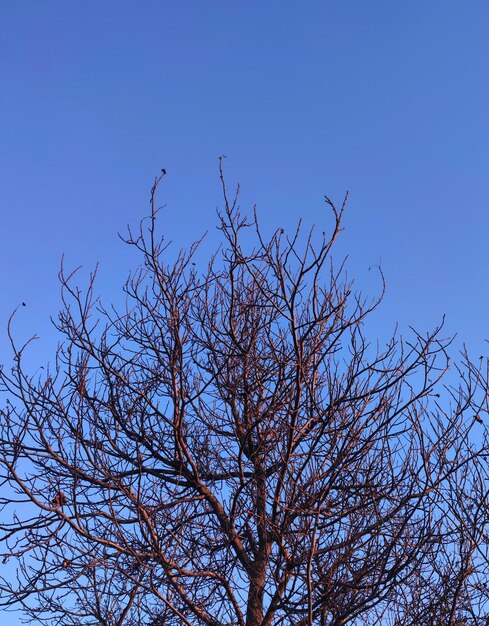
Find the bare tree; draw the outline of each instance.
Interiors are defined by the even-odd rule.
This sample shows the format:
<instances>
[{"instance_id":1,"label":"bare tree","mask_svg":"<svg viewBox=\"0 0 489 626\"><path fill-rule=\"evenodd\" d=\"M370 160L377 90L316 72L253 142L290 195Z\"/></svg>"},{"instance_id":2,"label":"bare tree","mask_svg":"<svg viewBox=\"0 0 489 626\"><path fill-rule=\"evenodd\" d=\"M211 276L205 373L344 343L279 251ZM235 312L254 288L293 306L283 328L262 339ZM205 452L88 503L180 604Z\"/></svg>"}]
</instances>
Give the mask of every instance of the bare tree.
<instances>
[{"instance_id":1,"label":"bare tree","mask_svg":"<svg viewBox=\"0 0 489 626\"><path fill-rule=\"evenodd\" d=\"M342 266L336 269L330 257L344 211L325 198L334 219L331 235L301 234L300 227L290 238L280 230L265 239L256 217L250 221L241 216L236 195L230 199L221 173L225 203L218 224L224 242L202 273L193 260L199 244L166 263L167 246L157 234L156 195L160 177L151 191L151 216L126 241L140 252L143 264L126 282L127 308L119 312L103 306L94 294L94 276L84 292L61 270L64 306L55 325L63 338L54 367L32 377L24 367L26 345L18 348L9 329L14 356L13 367L1 370L0 452L3 559L16 564L16 576L1 581L1 600L5 607L22 605L30 618L61 625L173 625L242 626L375 624L450 625L489 623L487 576L487 440L471 436L487 409L487 372L464 356L456 377L456 389L439 383L448 367L447 345L440 328L425 336L414 332L408 342L394 335L384 347L377 347L365 337L365 320L382 299L371 302L357 295Z\"/></svg>"}]
</instances>

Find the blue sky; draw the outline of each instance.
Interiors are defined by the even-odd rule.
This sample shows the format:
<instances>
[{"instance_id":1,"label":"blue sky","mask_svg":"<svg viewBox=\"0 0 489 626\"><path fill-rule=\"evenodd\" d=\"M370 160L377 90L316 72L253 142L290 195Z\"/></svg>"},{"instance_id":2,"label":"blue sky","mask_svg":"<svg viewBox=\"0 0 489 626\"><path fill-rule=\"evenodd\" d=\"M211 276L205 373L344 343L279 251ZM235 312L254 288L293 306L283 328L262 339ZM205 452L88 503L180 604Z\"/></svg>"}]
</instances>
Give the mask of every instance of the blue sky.
<instances>
[{"instance_id":1,"label":"blue sky","mask_svg":"<svg viewBox=\"0 0 489 626\"><path fill-rule=\"evenodd\" d=\"M398 320L402 333L411 325L422 331L432 329L446 313L447 334L455 333L476 353L487 354L489 191L489 3L485 0L411 0L312 0L300 3L289 0L145 0L138 2L123 0L3 0L0 4L0 227L2 239L0 250L0 358L7 359L5 327L9 312L25 300L16 321L17 336L42 335L34 354L40 361L50 358L57 340L48 320L60 307L57 273L63 252L69 268L82 264L87 272L100 262L99 291L106 303L120 299L120 285L138 259L119 242L117 233L147 215L150 185L162 166L169 170L160 198L167 206L161 221L162 232L182 247L209 229L211 245L215 234L215 209L221 202L217 157L224 152L228 184L241 183L244 212L256 203L265 228L292 227L301 216L307 227L315 223L322 229L331 222L321 196L327 194L340 203L347 189L351 194L337 255L350 254L349 269L359 288L375 296L380 283L367 268L380 262L387 281L387 294L374 324L380 335ZM0 616L0 625L16 626L15 618Z\"/></svg>"}]
</instances>

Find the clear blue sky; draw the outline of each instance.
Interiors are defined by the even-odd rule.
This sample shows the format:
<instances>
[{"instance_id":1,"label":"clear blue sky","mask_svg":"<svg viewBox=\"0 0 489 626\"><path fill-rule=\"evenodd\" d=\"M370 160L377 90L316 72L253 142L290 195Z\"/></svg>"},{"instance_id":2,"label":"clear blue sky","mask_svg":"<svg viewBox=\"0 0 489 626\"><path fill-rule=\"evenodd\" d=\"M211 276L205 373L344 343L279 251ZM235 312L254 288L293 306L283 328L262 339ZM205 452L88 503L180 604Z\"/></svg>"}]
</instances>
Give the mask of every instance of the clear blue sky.
<instances>
[{"instance_id":1,"label":"clear blue sky","mask_svg":"<svg viewBox=\"0 0 489 626\"><path fill-rule=\"evenodd\" d=\"M225 152L229 185L241 181L243 209L256 204L266 226L292 226L301 216L307 225L329 223L322 199L324 192L339 202L347 189L351 194L339 254L350 253L350 270L360 287L373 294L379 285L367 268L381 262L389 286L379 318L379 332L399 321L402 332L411 324L420 330L429 330L447 314L447 333L457 332L475 352L487 354L489 191L489 6L488 0L410 0L312 0L305 2L286 0L143 0L1 0L0 5L0 229L3 237L0 249L0 357L7 355L4 327L10 310L25 300L16 324L19 336L40 332L39 355L49 357L56 340L48 321L59 307L57 272L63 251L69 266L101 264L99 287L105 302L116 300L128 269L138 260L119 243L116 233L147 215L149 187L162 166L169 171L160 200L168 205L161 224L165 233L179 245L185 245L215 224L215 208L220 202L217 156ZM0 625L17 626L14 616L0 616Z\"/></svg>"}]
</instances>

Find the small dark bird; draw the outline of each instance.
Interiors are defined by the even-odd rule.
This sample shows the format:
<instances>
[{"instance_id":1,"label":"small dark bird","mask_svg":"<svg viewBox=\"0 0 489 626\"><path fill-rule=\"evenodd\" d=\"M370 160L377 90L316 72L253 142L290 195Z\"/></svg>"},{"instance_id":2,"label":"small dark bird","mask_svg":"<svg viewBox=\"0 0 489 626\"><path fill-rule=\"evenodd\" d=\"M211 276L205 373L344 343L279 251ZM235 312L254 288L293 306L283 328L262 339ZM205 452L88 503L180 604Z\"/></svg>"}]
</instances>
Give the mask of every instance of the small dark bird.
<instances>
[{"instance_id":1,"label":"small dark bird","mask_svg":"<svg viewBox=\"0 0 489 626\"><path fill-rule=\"evenodd\" d=\"M483 424L484 423L481 417L477 414L475 415L474 416L474 420L481 424Z\"/></svg>"},{"instance_id":2,"label":"small dark bird","mask_svg":"<svg viewBox=\"0 0 489 626\"><path fill-rule=\"evenodd\" d=\"M25 302L24 302L22 302L22 306L24 306L25 308L26 304Z\"/></svg>"},{"instance_id":3,"label":"small dark bird","mask_svg":"<svg viewBox=\"0 0 489 626\"><path fill-rule=\"evenodd\" d=\"M162 168L161 171L163 175L166 175L167 173L166 169L164 168Z\"/></svg>"},{"instance_id":4,"label":"small dark bird","mask_svg":"<svg viewBox=\"0 0 489 626\"><path fill-rule=\"evenodd\" d=\"M58 492L51 502L52 506L54 506L57 508L59 508L65 504L66 504L67 500L67 499L64 493L60 491L58 491Z\"/></svg>"}]
</instances>

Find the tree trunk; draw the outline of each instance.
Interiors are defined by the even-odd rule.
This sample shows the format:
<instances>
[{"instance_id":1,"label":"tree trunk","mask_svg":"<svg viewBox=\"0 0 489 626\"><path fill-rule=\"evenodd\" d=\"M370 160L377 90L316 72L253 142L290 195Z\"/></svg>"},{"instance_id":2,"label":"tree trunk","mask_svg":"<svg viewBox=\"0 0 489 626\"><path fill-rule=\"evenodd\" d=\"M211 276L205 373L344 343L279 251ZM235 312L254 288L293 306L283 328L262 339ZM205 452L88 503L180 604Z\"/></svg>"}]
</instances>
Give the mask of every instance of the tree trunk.
<instances>
[{"instance_id":1,"label":"tree trunk","mask_svg":"<svg viewBox=\"0 0 489 626\"><path fill-rule=\"evenodd\" d=\"M264 615L264 609L263 605L264 597L264 584L252 581L250 584L247 606L246 623L247 626L260 626L262 623Z\"/></svg>"}]
</instances>

